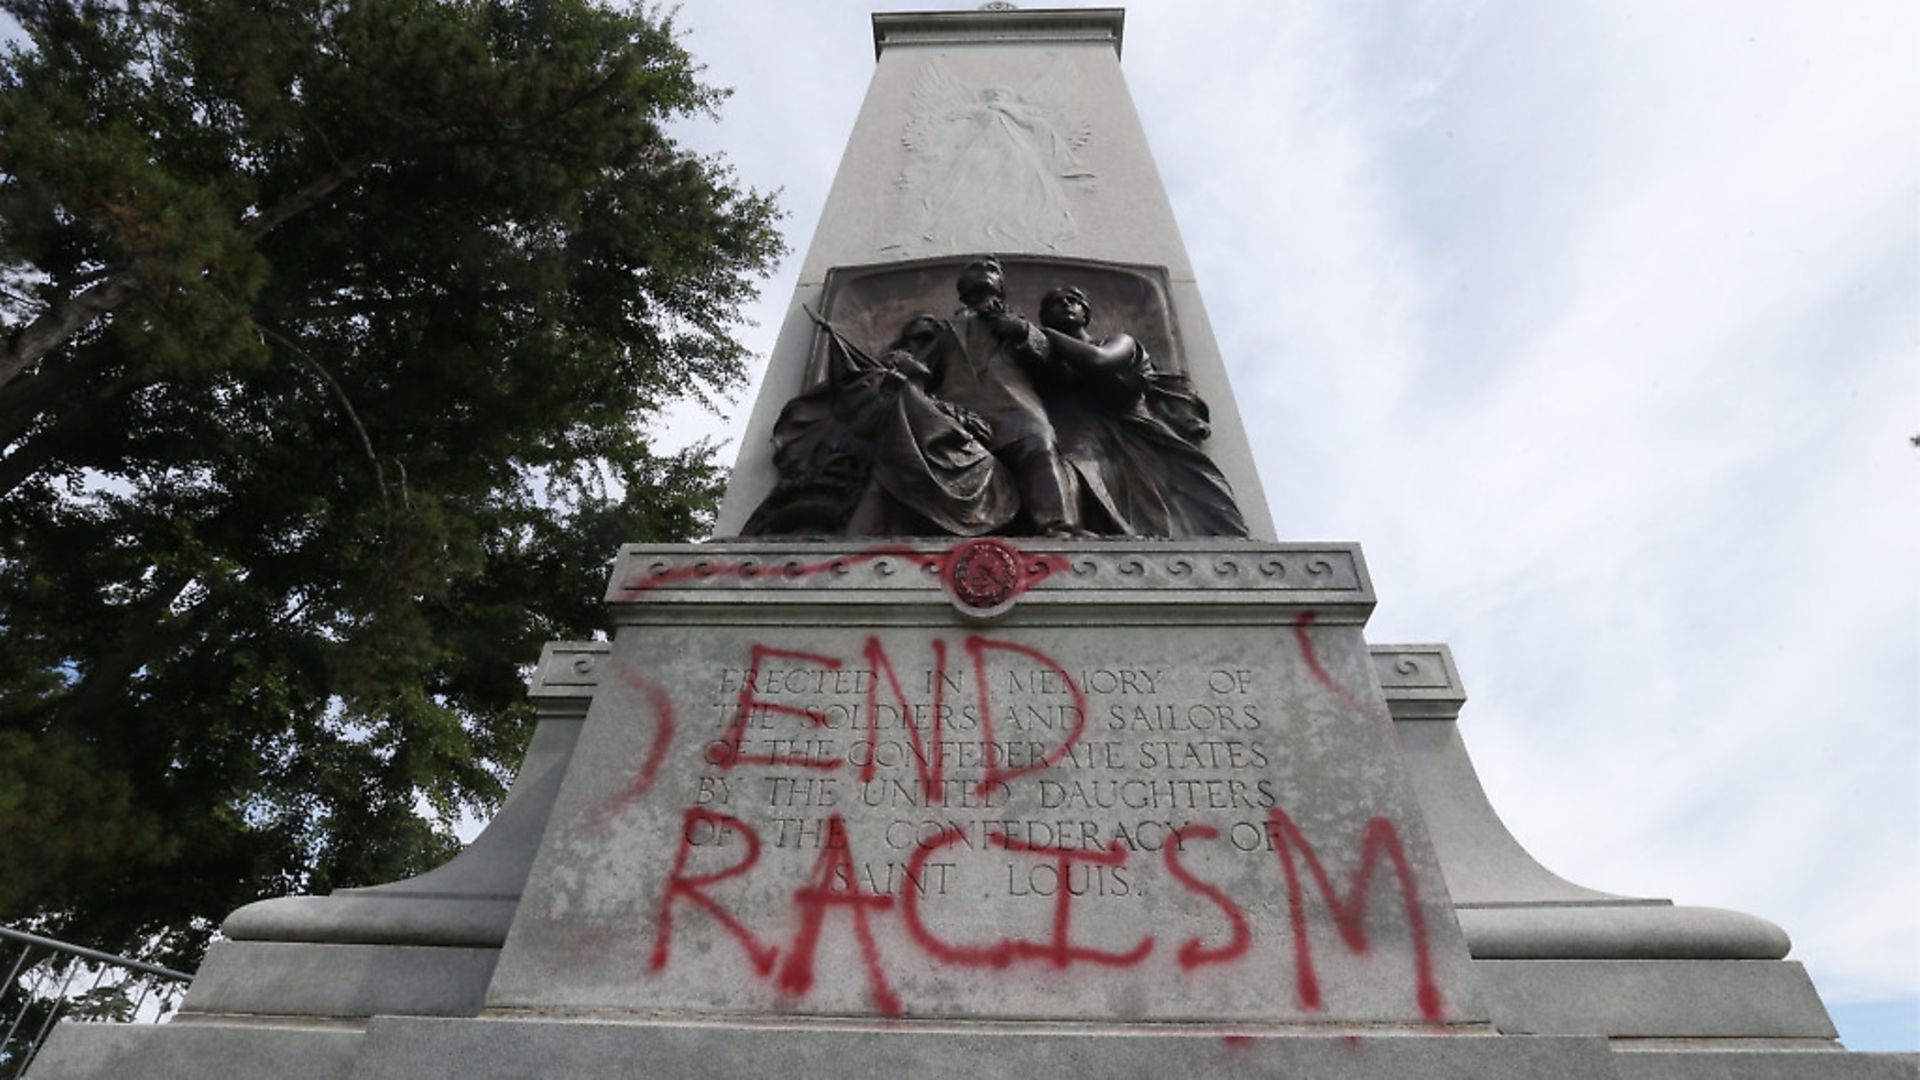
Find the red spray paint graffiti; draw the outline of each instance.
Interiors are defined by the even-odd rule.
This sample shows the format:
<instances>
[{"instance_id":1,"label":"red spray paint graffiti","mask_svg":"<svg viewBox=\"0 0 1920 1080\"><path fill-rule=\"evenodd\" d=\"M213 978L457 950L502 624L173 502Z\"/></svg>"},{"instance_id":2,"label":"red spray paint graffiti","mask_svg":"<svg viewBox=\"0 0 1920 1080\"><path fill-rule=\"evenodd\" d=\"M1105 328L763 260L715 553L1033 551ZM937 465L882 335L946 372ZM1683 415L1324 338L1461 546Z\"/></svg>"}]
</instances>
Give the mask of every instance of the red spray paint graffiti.
<instances>
[{"instance_id":1,"label":"red spray paint graffiti","mask_svg":"<svg viewBox=\"0 0 1920 1080\"><path fill-rule=\"evenodd\" d=\"M620 592L628 597L691 579L730 578L753 580L765 577L803 578L844 569L885 557L897 557L925 565L927 560L940 560L944 553L924 553L908 546L890 545L866 549L858 552L833 556L813 563L791 563L765 564L747 560L728 562L700 562L647 574L630 580L621 587Z\"/></svg>"},{"instance_id":2,"label":"red spray paint graffiti","mask_svg":"<svg viewBox=\"0 0 1920 1080\"><path fill-rule=\"evenodd\" d=\"M1056 889L1051 942L1045 945L1009 940L1014 957L1043 959L1056 968L1065 968L1075 961L1115 967L1130 967L1140 962L1152 951L1156 940L1149 935L1124 954L1071 945L1071 911L1074 894L1068 883L1072 865L1078 861L1098 866L1121 866L1127 861L1127 851L1117 840L1111 841L1104 851L1094 852L1058 847L1030 845L1003 834L993 834L991 841L1006 850L1053 857L1059 885Z\"/></svg>"},{"instance_id":3,"label":"red spray paint graffiti","mask_svg":"<svg viewBox=\"0 0 1920 1080\"><path fill-rule=\"evenodd\" d=\"M869 913L888 911L893 902L891 897L869 893L859 888L843 818L837 813L829 817L826 843L816 861L808 883L795 892L794 906L800 910L801 922L779 976L780 988L804 996L814 983L813 961L827 907L842 906L849 908L869 983L869 996L882 1015L899 1016L905 1010L884 974L878 947L869 924Z\"/></svg>"},{"instance_id":4,"label":"red spray paint graffiti","mask_svg":"<svg viewBox=\"0 0 1920 1080\"><path fill-rule=\"evenodd\" d=\"M1102 852L1029 845L1001 834L992 834L991 843L1006 850L1050 856L1055 860L1057 879L1051 937L1046 944L1007 937L984 944L958 944L938 936L928 925L916 890L903 893L901 909L908 932L916 943L938 962L961 967L1005 968L1018 959L1040 960L1060 969L1078 962L1115 967L1131 967L1144 960L1154 947L1155 939L1149 935L1124 954L1074 945L1071 939L1071 909L1075 893L1066 885L1072 865L1077 862L1114 867L1126 863L1127 851L1115 842ZM951 827L935 838L920 845L909 862L907 874L911 880L923 877L928 859L941 850L964 840L963 831Z\"/></svg>"},{"instance_id":5,"label":"red spray paint graffiti","mask_svg":"<svg viewBox=\"0 0 1920 1080\"><path fill-rule=\"evenodd\" d=\"M690 806L684 813L681 840L662 895L656 920L656 936L649 963L650 970L658 972L667 966L672 934L673 907L677 899L688 900L703 909L740 943L758 973L765 975L773 970L777 950L763 942L733 914L707 894L705 890L723 881L746 874L759 862L762 844L755 830L745 822L730 815ZM686 863L695 845L696 827L702 822L712 828L735 831L746 841L746 851L739 862L715 872L694 876L685 874Z\"/></svg>"},{"instance_id":6,"label":"red spray paint graffiti","mask_svg":"<svg viewBox=\"0 0 1920 1080\"><path fill-rule=\"evenodd\" d=\"M1251 946L1251 931L1241 910L1223 890L1194 876L1180 861L1178 852L1189 839L1208 840L1218 838L1218 830L1205 824L1190 823L1174 831L1172 838L1163 848L1167 869L1180 883L1214 903L1227 918L1232 929L1232 937L1226 945L1210 948L1205 948L1199 938L1191 938L1182 944L1176 955L1182 969L1190 971L1206 965L1232 962L1245 954Z\"/></svg>"},{"instance_id":7,"label":"red spray paint graffiti","mask_svg":"<svg viewBox=\"0 0 1920 1080\"><path fill-rule=\"evenodd\" d=\"M1003 941L987 945L954 944L934 934L927 924L921 908L921 899L915 890L907 890L902 896L902 916L909 934L922 949L939 962L962 967L1007 967L1013 957ZM906 872L909 879L923 880L928 861L941 850L964 841L965 833L957 827L948 827L936 837L920 843L910 858Z\"/></svg>"},{"instance_id":8,"label":"red spray paint graffiti","mask_svg":"<svg viewBox=\"0 0 1920 1080\"><path fill-rule=\"evenodd\" d=\"M1294 858L1296 849L1305 862L1348 948L1357 955L1367 953L1368 943L1364 924L1368 892L1376 862L1384 853L1396 872L1415 955L1416 997L1422 1015L1431 1022L1439 1022L1443 1015L1441 994L1434 977L1425 922L1411 869L1394 825L1383 817L1374 817L1368 822L1361 853L1344 903L1334 887L1313 846L1282 810L1277 807L1268 810L1270 830L1286 881L1294 949L1298 998L1303 1007L1316 1011L1322 1004L1317 974L1311 952L1303 892Z\"/></svg>"},{"instance_id":9,"label":"red spray paint graffiti","mask_svg":"<svg viewBox=\"0 0 1920 1080\"><path fill-rule=\"evenodd\" d=\"M621 669L617 675L626 685L644 697L653 721L653 736L640 766L627 786L601 806L593 817L596 822L603 824L629 805L645 797L653 788L671 746L676 726L675 714L671 698L664 687L655 681Z\"/></svg>"},{"instance_id":10,"label":"red spray paint graffiti","mask_svg":"<svg viewBox=\"0 0 1920 1080\"><path fill-rule=\"evenodd\" d=\"M729 769L742 765L795 766L827 770L837 769L841 763L838 759L817 759L810 756L786 754L752 755L744 752L747 725L756 709L777 714L805 718L816 726L824 726L828 719L816 708L802 708L759 698L758 693L762 662L768 659L794 660L837 671L843 664L838 658L807 652L772 648L757 643L752 645L745 684L740 690L735 711L723 737L714 747L713 763Z\"/></svg>"},{"instance_id":11,"label":"red spray paint graffiti","mask_svg":"<svg viewBox=\"0 0 1920 1080\"><path fill-rule=\"evenodd\" d=\"M806 995L816 983L815 959L828 913L845 908L859 949L870 1003L883 1016L902 1016L906 1008L886 973L874 919L897 909L908 937L936 964L997 970L1025 960L1064 970L1076 964L1133 969L1153 954L1157 938L1150 933L1126 950L1101 949L1073 941L1075 890L1068 885L1072 870L1124 866L1130 853L1117 839L1103 847L1035 844L1001 832L987 832L984 846L1048 861L1055 886L1050 933L973 942L954 942L928 924L924 888L906 887L897 897L861 887L845 821L838 813L828 816L826 842L788 908L795 927L784 949L771 944L714 896L720 885L749 875L761 862L762 839L746 821L714 810L691 806L683 814L681 839L660 897L649 968L661 972L670 962L674 915L690 902L736 941L755 972L789 994ZM1309 933L1307 894L1299 867L1303 863L1347 949L1356 956L1368 953L1367 903L1374 872L1383 861L1395 872L1413 950L1415 993L1421 1016L1437 1024L1445 1015L1414 875L1396 827L1382 816L1369 819L1347 890L1337 890L1313 846L1285 811L1270 807L1264 828L1284 879L1298 1003L1311 1012L1325 1007ZM1060 764L1082 737L1088 721L1087 698L1072 675L1048 654L1030 646L971 635L962 644L974 669L981 743L986 747L980 793ZM934 710L924 732L894 663L876 636L868 635L860 655L870 673L862 734L868 754L858 769L861 783L875 780L883 703L903 716L926 804L942 801L947 640L934 636L929 684ZM1034 664L1071 695L1071 716L1060 721L1060 742L1052 750L1013 769L997 756L990 665L1006 655ZM764 661L783 660L839 672L847 662L836 656L753 644L742 686L722 739L708 751L713 764L840 769L847 758L745 753L749 719L770 714L826 726L823 711L768 699L759 680ZM1185 845L1219 839L1213 826L1187 821L1162 846L1165 871L1182 887L1211 903L1226 921L1227 939L1188 937L1173 952L1174 962L1188 972L1242 961L1253 950L1254 934L1245 909L1222 888L1194 874L1179 856ZM643 798L655 783L674 730L673 707L662 687L648 680L625 676L656 716L655 734L635 777L614 802ZM1360 712L1374 711L1330 675L1313 648L1311 611L1292 627L1308 671L1317 682ZM711 837L737 833L746 849L732 864L697 874L688 870L699 829ZM925 882L930 859L966 839L964 830L953 825L916 844L904 872L909 883Z\"/></svg>"},{"instance_id":12,"label":"red spray paint graffiti","mask_svg":"<svg viewBox=\"0 0 1920 1080\"><path fill-rule=\"evenodd\" d=\"M1355 710L1377 719L1389 719L1379 709L1362 700L1350 690L1332 677L1321 661L1311 639L1309 628L1317 621L1318 612L1308 611L1298 616L1292 625L1297 646L1313 679Z\"/></svg>"},{"instance_id":13,"label":"red spray paint graffiti","mask_svg":"<svg viewBox=\"0 0 1920 1080\"><path fill-rule=\"evenodd\" d=\"M978 541L965 541L943 550L925 551L903 545L883 545L807 563L794 562L765 564L752 560L725 562L700 562L646 574L626 581L618 591L622 598L631 599L652 590L692 579L731 578L750 580L772 577L795 579L842 571L889 556L935 572L951 593L956 591L955 564ZM1022 552L1001 540L994 543L1012 552L1017 560L1018 579L1010 584L1004 599L1015 598L1054 574L1066 571L1071 563L1063 556Z\"/></svg>"},{"instance_id":14,"label":"red spray paint graffiti","mask_svg":"<svg viewBox=\"0 0 1920 1080\"><path fill-rule=\"evenodd\" d=\"M764 940L708 892L714 885L749 874L759 863L762 843L752 827L732 816L696 807L685 811L682 839L660 900L650 970L661 971L668 965L676 903L685 900L700 908L736 940L759 976L773 978L784 992L805 995L815 984L815 959L825 918L831 908L848 909L868 984L868 998L883 1016L903 1016L905 1007L887 975L871 918L898 909L909 938L935 963L957 967L1002 969L1018 961L1036 961L1061 970L1080 963L1109 968L1136 968L1152 954L1157 940L1149 934L1125 952L1099 949L1073 942L1074 889L1066 886L1075 864L1114 867L1125 865L1129 852L1117 842L1092 850L1030 844L1002 834L989 834L992 847L1051 860L1057 884L1050 933L1044 942L1007 936L981 943L957 943L933 931L923 906L926 890L909 886L897 898L861 888L845 822L837 812L829 817L825 844L791 903L799 923L784 953ZM1434 973L1424 915L1410 865L1394 825L1380 816L1369 820L1345 895L1336 887L1312 844L1283 810L1271 808L1267 825L1284 879L1298 1003L1309 1012L1324 1008L1318 968L1311 946L1306 890L1298 866L1303 862L1345 945L1356 956L1370 951L1365 923L1372 878L1383 860L1394 870L1414 955L1415 996L1422 1017L1435 1024L1444 1020L1444 1002ZM1175 954L1183 970L1240 962L1251 951L1254 936L1244 908L1220 888L1197 877L1181 862L1177 851L1184 842L1216 839L1219 833L1210 826L1189 822L1163 848L1167 871L1182 885L1216 905L1232 930L1226 944L1207 947L1199 937L1186 939ZM739 860L717 871L689 875L686 865L700 827L740 834L747 849ZM906 869L907 882L926 882L929 859L966 839L962 829L952 827L918 845ZM775 975L776 958L786 957Z\"/></svg>"},{"instance_id":15,"label":"red spray paint graffiti","mask_svg":"<svg viewBox=\"0 0 1920 1080\"><path fill-rule=\"evenodd\" d=\"M942 783L944 772L943 730L944 692L947 653L945 640L936 636L932 643L934 654L932 710L929 735L923 740L918 724L906 723L922 791L930 804L945 801ZM862 653L873 673L866 702L867 726L867 750L860 772L861 783L871 783L876 774L880 732L879 705L880 682L882 674L904 717L910 710L910 704L902 688L895 668L877 637L869 636Z\"/></svg>"},{"instance_id":16,"label":"red spray paint graffiti","mask_svg":"<svg viewBox=\"0 0 1920 1080\"><path fill-rule=\"evenodd\" d=\"M1084 693L1071 675L1048 655L1040 650L1020 644L996 641L975 635L966 639L965 646L974 666L977 692L981 713L982 742L988 749L987 761L976 792L984 795L997 784L1006 784L1015 779L1051 768L1066 756L1085 731L1087 713L1087 703ZM1072 725L1062 742L1039 760L1015 769L1003 769L991 751L997 744L992 716L987 654L990 650L1014 653L1044 665L1058 675L1071 696L1073 715Z\"/></svg>"},{"instance_id":17,"label":"red spray paint graffiti","mask_svg":"<svg viewBox=\"0 0 1920 1080\"><path fill-rule=\"evenodd\" d=\"M975 791L982 795L1022 777L1053 768L1070 753L1085 731L1088 711L1085 694L1071 674L1044 651L1025 645L972 635L963 643L974 669L985 766ZM1015 768L1005 768L998 757L990 680L989 652L1013 653L1049 670L1070 695L1071 725L1057 746L1035 760ZM817 727L827 725L827 718L818 708L794 706L760 696L761 664L770 659L795 661L835 672L844 667L842 659L822 654L775 648L757 643L751 646L749 664L729 722L721 738L709 747L709 762L730 769L743 765L790 766L830 771L840 768L844 759L787 754L752 754L745 751L749 721L754 715L767 713L802 718ZM935 660L932 672L933 708L927 737L914 722L906 725L922 790L932 802L943 801L943 723L947 662L946 641L936 636L932 642ZM904 715L912 710L892 660L876 637L869 636L861 653L872 675L865 703L865 736L867 754L859 766L860 781L869 783L876 775L875 753L880 739L880 699L883 683Z\"/></svg>"}]
</instances>

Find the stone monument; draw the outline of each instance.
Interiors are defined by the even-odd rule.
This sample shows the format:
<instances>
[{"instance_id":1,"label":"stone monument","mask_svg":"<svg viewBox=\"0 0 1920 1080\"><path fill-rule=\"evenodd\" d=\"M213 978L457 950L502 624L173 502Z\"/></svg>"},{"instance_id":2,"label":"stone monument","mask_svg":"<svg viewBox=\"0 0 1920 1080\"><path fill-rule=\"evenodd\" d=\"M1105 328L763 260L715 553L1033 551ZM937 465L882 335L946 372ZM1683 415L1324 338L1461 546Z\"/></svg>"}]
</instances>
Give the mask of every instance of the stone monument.
<instances>
[{"instance_id":1,"label":"stone monument","mask_svg":"<svg viewBox=\"0 0 1920 1080\"><path fill-rule=\"evenodd\" d=\"M1362 632L1375 598L1356 544L1278 542L1194 279L1120 72L1121 11L989 9L874 16L877 69L771 361L713 543L624 547L605 596L617 630L610 642L549 644L531 681L541 718L511 796L484 834L450 864L408 882L258 903L232 913L174 1022L154 1027L64 1027L35 1066L33 1077L475 1078L738 1075L1145 1075L1470 1078L1911 1077L1911 1059L1845 1053L1782 931L1753 916L1586 890L1546 872L1509 836L1482 794L1454 722L1466 695L1445 646L1369 646Z\"/></svg>"}]
</instances>

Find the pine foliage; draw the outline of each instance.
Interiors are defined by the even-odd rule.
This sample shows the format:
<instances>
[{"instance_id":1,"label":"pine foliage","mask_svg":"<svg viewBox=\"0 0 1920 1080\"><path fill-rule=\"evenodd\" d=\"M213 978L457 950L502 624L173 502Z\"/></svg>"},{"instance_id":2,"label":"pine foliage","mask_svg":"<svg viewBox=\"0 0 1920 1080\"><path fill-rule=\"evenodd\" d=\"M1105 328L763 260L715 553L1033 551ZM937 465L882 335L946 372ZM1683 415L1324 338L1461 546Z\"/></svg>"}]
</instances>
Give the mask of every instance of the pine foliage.
<instances>
[{"instance_id":1,"label":"pine foliage","mask_svg":"<svg viewBox=\"0 0 1920 1080\"><path fill-rule=\"evenodd\" d=\"M712 112L724 93L704 84L666 16L584 0L130 0L126 9L56 0L0 0L25 35L0 58L0 772L0 920L189 967L219 916L257 897L396 880L446 858L456 815L493 806L529 732L522 673L544 640L590 634L611 555L621 541L688 539L708 527L717 483L709 451L656 454L644 432L666 402L730 389L743 375L737 311L780 250L772 203L670 138L675 118Z\"/></svg>"}]
</instances>

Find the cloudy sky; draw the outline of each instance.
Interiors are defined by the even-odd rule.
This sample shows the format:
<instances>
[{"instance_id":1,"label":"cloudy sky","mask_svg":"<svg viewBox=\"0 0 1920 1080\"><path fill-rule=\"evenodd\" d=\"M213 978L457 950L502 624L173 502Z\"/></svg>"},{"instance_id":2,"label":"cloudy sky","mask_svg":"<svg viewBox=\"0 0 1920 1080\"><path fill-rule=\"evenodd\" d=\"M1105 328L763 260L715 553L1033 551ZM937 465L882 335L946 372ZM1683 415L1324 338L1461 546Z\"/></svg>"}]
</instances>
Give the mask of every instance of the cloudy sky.
<instances>
[{"instance_id":1,"label":"cloudy sky","mask_svg":"<svg viewBox=\"0 0 1920 1080\"><path fill-rule=\"evenodd\" d=\"M1360 540L1381 599L1370 641L1451 643L1472 696L1461 723L1491 797L1523 844L1559 874L1603 890L1741 909L1783 924L1855 1047L1920 1045L1920 512L1920 157L1920 8L1911 3L1375 2L1215 2L1129 4L1124 67L1190 252L1253 443L1281 538ZM728 156L748 184L781 192L793 254L767 286L749 342L765 357L873 67L867 3L698 0L677 17L713 82L736 88L718 123L689 125L685 139ZM680 430L738 438L748 401L731 418L687 417Z\"/></svg>"}]
</instances>

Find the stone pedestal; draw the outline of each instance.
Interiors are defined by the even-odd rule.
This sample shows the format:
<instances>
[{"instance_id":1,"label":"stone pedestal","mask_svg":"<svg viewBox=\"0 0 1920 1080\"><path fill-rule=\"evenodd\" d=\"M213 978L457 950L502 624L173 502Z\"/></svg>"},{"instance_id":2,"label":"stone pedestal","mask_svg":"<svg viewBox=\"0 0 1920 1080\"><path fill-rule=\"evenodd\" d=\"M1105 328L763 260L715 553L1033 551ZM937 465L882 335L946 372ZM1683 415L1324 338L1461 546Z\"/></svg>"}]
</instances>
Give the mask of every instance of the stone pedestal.
<instances>
[{"instance_id":1,"label":"stone pedestal","mask_svg":"<svg viewBox=\"0 0 1920 1080\"><path fill-rule=\"evenodd\" d=\"M626 549L610 596L622 625L487 997L492 1009L1114 1023L1394 1024L1413 1029L1487 1023L1359 630L1373 601L1355 548L1226 542L1023 547L988 539L943 547L888 546L858 553L817 545ZM1009 559L1006 597L983 611L956 598L952 577L981 550Z\"/></svg>"}]
</instances>

